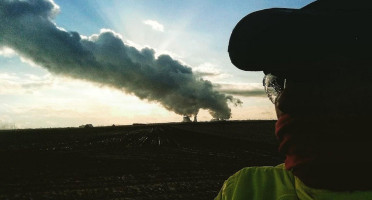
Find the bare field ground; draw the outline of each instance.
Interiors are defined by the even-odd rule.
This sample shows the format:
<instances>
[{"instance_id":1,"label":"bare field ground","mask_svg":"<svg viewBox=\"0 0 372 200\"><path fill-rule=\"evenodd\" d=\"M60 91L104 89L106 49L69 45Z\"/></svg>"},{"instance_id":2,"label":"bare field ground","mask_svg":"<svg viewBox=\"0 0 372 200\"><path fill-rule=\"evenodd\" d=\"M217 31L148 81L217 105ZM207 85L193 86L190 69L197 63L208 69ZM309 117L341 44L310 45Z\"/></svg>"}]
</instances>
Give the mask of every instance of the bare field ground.
<instances>
[{"instance_id":1,"label":"bare field ground","mask_svg":"<svg viewBox=\"0 0 372 200\"><path fill-rule=\"evenodd\" d=\"M72 200L76 199L97 200L111 199L136 200L151 199L155 200L172 199L205 200L212 199L216 196L222 185L224 180L243 167L262 165L275 165L282 162L283 157L277 153L277 144L274 134L274 121L226 121L222 122L150 124L144 125L86 128L35 129L23 130L0 131L0 199L61 199Z\"/></svg>"}]
</instances>

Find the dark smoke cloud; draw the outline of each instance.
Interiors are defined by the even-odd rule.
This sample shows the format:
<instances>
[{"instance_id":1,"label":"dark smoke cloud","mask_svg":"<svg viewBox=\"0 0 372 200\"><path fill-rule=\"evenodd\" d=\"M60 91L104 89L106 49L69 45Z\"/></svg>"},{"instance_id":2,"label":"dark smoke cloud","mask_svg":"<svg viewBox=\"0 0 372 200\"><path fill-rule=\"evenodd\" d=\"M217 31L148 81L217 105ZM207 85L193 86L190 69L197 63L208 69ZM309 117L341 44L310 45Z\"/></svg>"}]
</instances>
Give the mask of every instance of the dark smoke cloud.
<instances>
[{"instance_id":1,"label":"dark smoke cloud","mask_svg":"<svg viewBox=\"0 0 372 200\"><path fill-rule=\"evenodd\" d=\"M104 30L99 34L88 37L82 37L78 32L69 32L57 27L53 20L60 9L50 0L0 0L0 45L12 48L22 56L27 58L47 69L51 73L88 81L115 88L137 96L142 99L158 102L167 109L181 115L196 115L200 109L207 109L214 118L227 119L231 117L231 111L226 102L241 104L240 100L214 90L211 82L201 79L194 75L190 68L173 59L168 55L161 55L155 58L155 50L148 48L139 50L125 44L119 35L109 30Z\"/></svg>"}]
</instances>

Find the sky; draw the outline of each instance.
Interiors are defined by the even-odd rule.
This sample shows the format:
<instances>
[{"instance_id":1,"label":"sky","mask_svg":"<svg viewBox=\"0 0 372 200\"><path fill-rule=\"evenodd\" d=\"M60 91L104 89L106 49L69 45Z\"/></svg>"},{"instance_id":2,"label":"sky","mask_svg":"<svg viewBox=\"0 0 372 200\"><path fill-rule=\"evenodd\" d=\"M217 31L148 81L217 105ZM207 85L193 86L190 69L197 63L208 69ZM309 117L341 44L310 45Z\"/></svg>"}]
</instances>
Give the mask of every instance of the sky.
<instances>
[{"instance_id":1,"label":"sky","mask_svg":"<svg viewBox=\"0 0 372 200\"><path fill-rule=\"evenodd\" d=\"M236 120L263 119L276 119L273 105L264 92L262 85L263 72L244 72L231 65L227 50L230 35L234 27L245 15L258 10L276 7L301 8L313 0L251 0L239 1L205 0L201 1L191 0L109 0L105 1L91 0L5 0L0 7L0 19L0 129L21 128L76 127L83 124L91 124L95 126L122 125L137 123L180 122L184 115L191 116L197 115L199 121L209 121L213 118Z\"/></svg>"}]
</instances>

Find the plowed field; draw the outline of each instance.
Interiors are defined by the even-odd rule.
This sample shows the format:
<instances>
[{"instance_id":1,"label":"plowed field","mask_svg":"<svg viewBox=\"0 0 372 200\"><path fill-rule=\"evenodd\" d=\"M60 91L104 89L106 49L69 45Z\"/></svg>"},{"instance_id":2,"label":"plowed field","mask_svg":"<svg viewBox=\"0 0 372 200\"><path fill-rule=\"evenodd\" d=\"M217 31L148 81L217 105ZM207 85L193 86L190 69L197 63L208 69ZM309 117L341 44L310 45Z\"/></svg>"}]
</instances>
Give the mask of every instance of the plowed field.
<instances>
[{"instance_id":1,"label":"plowed field","mask_svg":"<svg viewBox=\"0 0 372 200\"><path fill-rule=\"evenodd\" d=\"M84 128L36 129L22 130L0 131L0 199L64 199L68 200L79 199L93 200L116 199L135 200L150 199L154 200L173 199L204 200L213 199L221 188L223 181L235 172L243 167L260 165L275 165L282 162L283 157L277 153L277 144L274 134L274 121L226 121L224 122L152 124L127 126Z\"/></svg>"}]
</instances>

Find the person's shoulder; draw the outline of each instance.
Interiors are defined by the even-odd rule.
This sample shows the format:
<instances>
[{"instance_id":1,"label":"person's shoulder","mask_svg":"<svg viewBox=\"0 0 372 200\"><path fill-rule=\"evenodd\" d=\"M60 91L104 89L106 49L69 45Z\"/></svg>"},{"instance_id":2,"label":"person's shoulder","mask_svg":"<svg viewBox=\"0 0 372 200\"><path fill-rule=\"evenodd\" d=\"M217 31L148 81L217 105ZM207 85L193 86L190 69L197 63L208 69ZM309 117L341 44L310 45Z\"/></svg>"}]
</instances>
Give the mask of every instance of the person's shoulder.
<instances>
[{"instance_id":1,"label":"person's shoulder","mask_svg":"<svg viewBox=\"0 0 372 200\"><path fill-rule=\"evenodd\" d=\"M294 175L289 171L284 168L282 164L277 166L269 166L251 167L247 167L240 170L233 175L228 179L228 181L248 184L253 186L260 185L264 185L268 186L276 184L289 184L294 185Z\"/></svg>"},{"instance_id":2,"label":"person's shoulder","mask_svg":"<svg viewBox=\"0 0 372 200\"><path fill-rule=\"evenodd\" d=\"M229 199L282 199L280 200L289 199L297 199L295 189L294 181L294 177L292 173L284 169L283 164L275 167L264 166L262 167L249 167L241 169L229 178L225 182L219 194L216 198L216 200Z\"/></svg>"}]
</instances>

